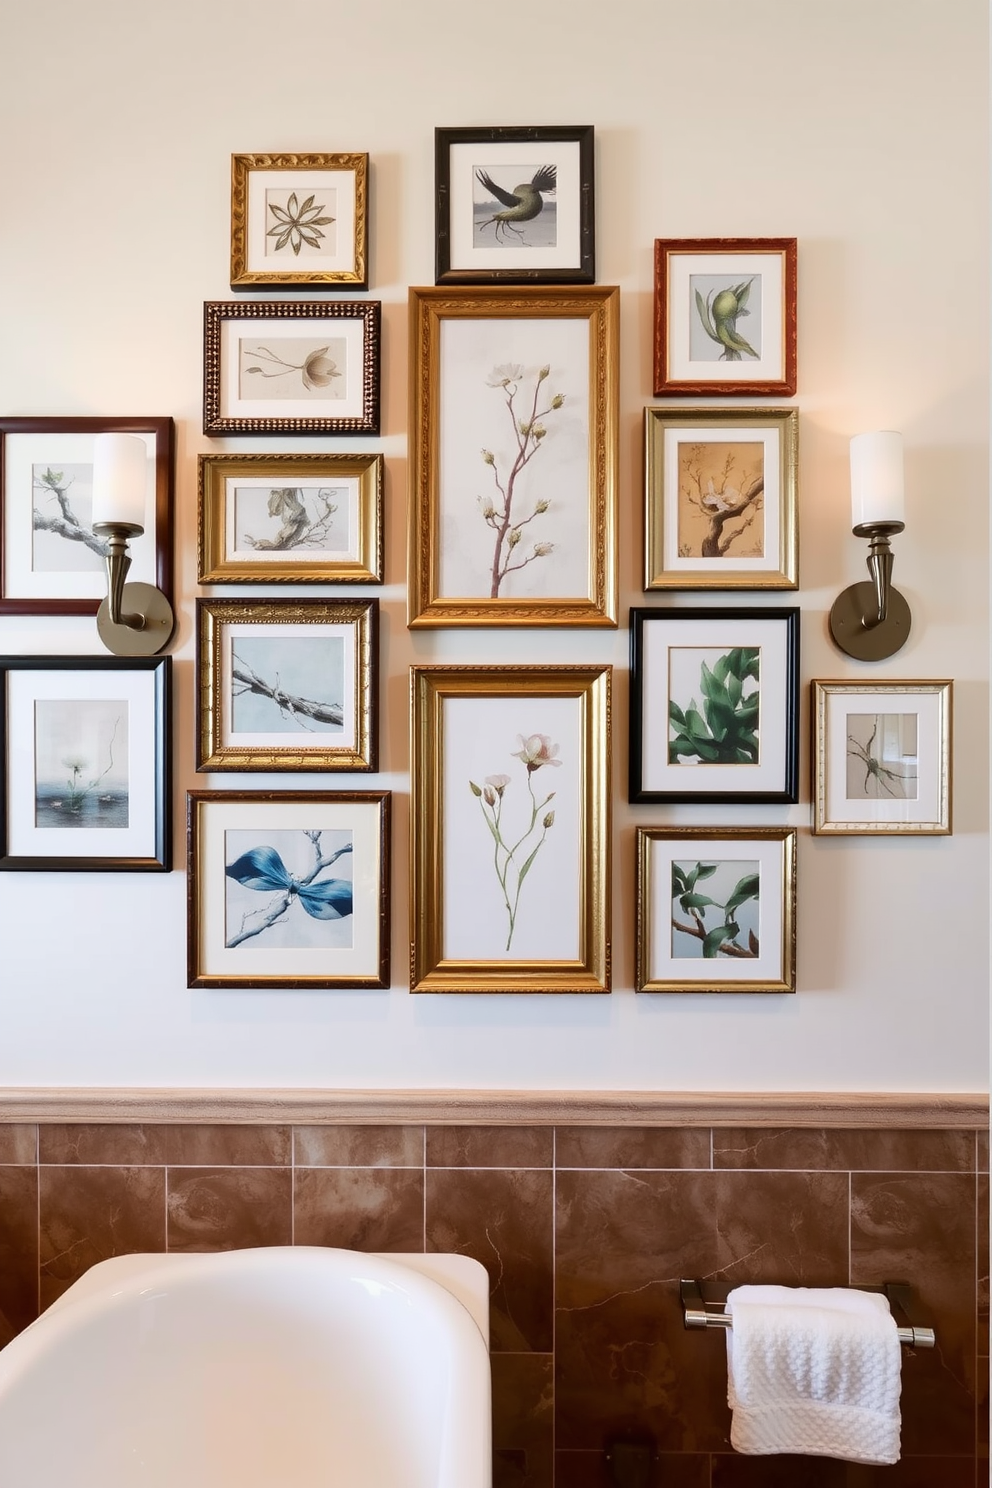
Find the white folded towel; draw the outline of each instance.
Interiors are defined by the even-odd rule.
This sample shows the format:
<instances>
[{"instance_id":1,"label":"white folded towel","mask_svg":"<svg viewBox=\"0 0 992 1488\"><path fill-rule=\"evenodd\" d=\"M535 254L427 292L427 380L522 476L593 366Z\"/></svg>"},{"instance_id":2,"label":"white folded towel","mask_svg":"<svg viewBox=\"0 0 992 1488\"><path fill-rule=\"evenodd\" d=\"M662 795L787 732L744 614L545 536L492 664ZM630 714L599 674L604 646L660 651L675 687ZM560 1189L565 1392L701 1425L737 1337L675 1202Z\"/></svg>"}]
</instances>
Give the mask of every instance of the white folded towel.
<instances>
[{"instance_id":1,"label":"white folded towel","mask_svg":"<svg viewBox=\"0 0 992 1488\"><path fill-rule=\"evenodd\" d=\"M728 1332L728 1401L733 1412L731 1442L736 1451L747 1454L797 1453L886 1465L899 1461L901 1348L887 1299L883 1295L841 1288L815 1289L755 1285L738 1287L729 1294L727 1308L734 1321Z\"/></svg>"}]
</instances>

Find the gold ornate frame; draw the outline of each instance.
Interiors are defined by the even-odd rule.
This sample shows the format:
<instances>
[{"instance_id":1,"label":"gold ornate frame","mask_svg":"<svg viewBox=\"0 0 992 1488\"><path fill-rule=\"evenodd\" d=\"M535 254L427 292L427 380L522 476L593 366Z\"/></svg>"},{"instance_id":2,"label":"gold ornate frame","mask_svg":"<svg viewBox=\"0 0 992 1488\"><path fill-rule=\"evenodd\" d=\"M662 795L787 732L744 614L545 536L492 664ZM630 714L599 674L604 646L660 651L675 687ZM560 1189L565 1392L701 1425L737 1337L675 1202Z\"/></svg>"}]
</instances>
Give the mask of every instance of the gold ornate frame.
<instances>
[{"instance_id":1,"label":"gold ornate frame","mask_svg":"<svg viewBox=\"0 0 992 1488\"><path fill-rule=\"evenodd\" d=\"M576 625L613 627L617 625L616 523L618 420L618 331L619 289L607 286L573 287L518 286L489 288L429 287L410 289L411 385L411 462L409 627ZM586 594L524 599L440 595L441 508L440 504L441 354L443 324L447 321L527 319L586 319L591 330L588 375L589 450L588 509L588 588Z\"/></svg>"},{"instance_id":2,"label":"gold ornate frame","mask_svg":"<svg viewBox=\"0 0 992 1488\"><path fill-rule=\"evenodd\" d=\"M411 667L412 704L411 941L411 992L457 993L605 993L611 990L610 890L610 713L611 669L607 666L510 666L495 668L468 666ZM579 774L580 860L575 866L580 954L574 959L452 958L445 955L446 882L444 800L448 762L446 758L446 710L451 702L512 698L574 700L578 706L578 731L583 755ZM480 805L488 786L471 788ZM466 785L466 810L472 800ZM480 711L479 730L486 726Z\"/></svg>"},{"instance_id":3,"label":"gold ornate frame","mask_svg":"<svg viewBox=\"0 0 992 1488\"><path fill-rule=\"evenodd\" d=\"M645 408L645 517L644 590L794 589L798 587L798 410L791 408L766 408L674 409L651 407ZM779 473L777 490L762 492L761 501L766 511L773 502L778 525L777 569L736 566L733 556L719 559L719 566L705 566L708 560L700 559L698 568L671 567L671 537L677 526L679 491L666 482L666 436L670 430L699 430L699 442L705 441L705 430L733 429L739 426L752 427L758 432L777 434ZM733 521L732 506L714 514L713 523Z\"/></svg>"},{"instance_id":4,"label":"gold ornate frame","mask_svg":"<svg viewBox=\"0 0 992 1488\"><path fill-rule=\"evenodd\" d=\"M635 988L637 992L684 993L794 993L796 989L796 864L797 830L790 828L731 827L727 828L682 827L662 828L637 828L636 949ZM780 907L771 975L720 978L712 973L721 964L714 955L685 959L681 965L700 967L701 976L652 976L651 972L662 927L655 923L658 905L666 907L666 914L672 900L671 885L666 889L657 884L653 861L655 844L666 842L684 847L683 857L697 850L696 844L729 842L746 845L778 844L780 850L774 855L779 879ZM738 959L722 963L739 965ZM666 865L674 860L666 856Z\"/></svg>"},{"instance_id":5,"label":"gold ornate frame","mask_svg":"<svg viewBox=\"0 0 992 1488\"><path fill-rule=\"evenodd\" d=\"M289 600L206 600L197 600L197 771L375 771L377 756L377 659L378 601ZM353 720L352 741L334 747L333 736L314 732L309 746L237 745L225 741L223 690L231 681L225 659L224 628L236 624L263 627L281 625L350 627L353 633L352 688L347 700ZM296 701L281 690L274 700L291 708Z\"/></svg>"},{"instance_id":6,"label":"gold ornate frame","mask_svg":"<svg viewBox=\"0 0 992 1488\"><path fill-rule=\"evenodd\" d=\"M950 835L952 831L951 792L952 760L952 706L953 684L951 680L813 680L811 684L812 742L813 833L824 835ZM831 706L845 697L863 700L858 711L871 712L871 699L892 699L886 712L896 713L900 698L922 718L922 708L929 707L933 716L923 728L925 749L917 736L919 786L925 786L916 799L931 804L914 807L913 802L887 794L886 769L882 750L876 755L849 735L844 725L845 740L854 744L867 778L877 781L877 796L842 816L831 813L832 792L830 782L835 763L836 742L831 740Z\"/></svg>"},{"instance_id":7,"label":"gold ornate frame","mask_svg":"<svg viewBox=\"0 0 992 1488\"><path fill-rule=\"evenodd\" d=\"M340 454L276 455L270 454L199 455L198 466L198 583L381 583L383 574L382 532L383 456L379 454L353 456ZM274 560L264 562L227 557L227 480L238 477L271 479L275 487L302 480L358 478L358 503L356 557L315 560L311 563Z\"/></svg>"},{"instance_id":8,"label":"gold ornate frame","mask_svg":"<svg viewBox=\"0 0 992 1488\"><path fill-rule=\"evenodd\" d=\"M338 288L366 289L368 281L368 154L234 154L232 158L231 229L231 287L235 288L263 285L284 286L333 285ZM315 172L335 171L353 175L353 210L354 228L351 266L343 269L298 268L285 271L249 271L249 225L248 218L250 179L254 173L275 171L299 173L303 190L307 190L307 177Z\"/></svg>"}]
</instances>

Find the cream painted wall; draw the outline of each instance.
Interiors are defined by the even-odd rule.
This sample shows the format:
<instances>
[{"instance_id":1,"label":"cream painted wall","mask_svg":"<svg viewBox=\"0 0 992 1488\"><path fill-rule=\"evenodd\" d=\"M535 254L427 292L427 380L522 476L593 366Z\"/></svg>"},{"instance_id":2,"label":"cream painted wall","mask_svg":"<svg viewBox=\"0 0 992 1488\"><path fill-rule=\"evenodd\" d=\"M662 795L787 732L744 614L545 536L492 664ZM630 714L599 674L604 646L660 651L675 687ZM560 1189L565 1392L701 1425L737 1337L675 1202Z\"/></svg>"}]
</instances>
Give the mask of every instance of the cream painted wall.
<instances>
[{"instance_id":1,"label":"cream painted wall","mask_svg":"<svg viewBox=\"0 0 992 1488\"><path fill-rule=\"evenodd\" d=\"M387 580L382 597L383 772L373 783L394 791L393 990L378 994L188 991L185 984L185 876L0 874L0 1080L3 1084L620 1088L762 1090L975 1090L986 1086L988 959L987 15L982 0L574 0L510 0L484 7L452 1L177 0L158 8L115 0L39 0L7 11L0 113L0 410L8 414L172 414L177 422L176 862L183 863L182 804L187 788L313 785L306 777L202 777L192 768L196 454L212 449L383 449L387 459ZM955 677L955 835L940 840L811 838L805 760L801 804L793 808L632 808L626 804L627 633L409 633L405 626L407 285L433 281L433 131L436 124L594 123L596 129L598 279L622 286L621 583L623 610L641 601L640 411L651 399L652 242L656 236L798 236L804 737L807 733L809 677ZM430 661L597 660L615 665L614 990L612 997L411 997L407 990L408 664ZM383 437L376 441L209 441L200 434L201 302L228 298L229 157L233 151L369 150L373 165L371 293L384 308ZM799 995L636 997L632 989L635 823L791 823L800 828ZM908 531L896 542L897 581L914 609L913 637L898 657L871 669L846 660L826 640L825 617L836 591L863 574L864 547L848 534L847 440L854 431L901 427L907 440ZM0 652L41 654L100 650L89 620L0 620Z\"/></svg>"}]
</instances>

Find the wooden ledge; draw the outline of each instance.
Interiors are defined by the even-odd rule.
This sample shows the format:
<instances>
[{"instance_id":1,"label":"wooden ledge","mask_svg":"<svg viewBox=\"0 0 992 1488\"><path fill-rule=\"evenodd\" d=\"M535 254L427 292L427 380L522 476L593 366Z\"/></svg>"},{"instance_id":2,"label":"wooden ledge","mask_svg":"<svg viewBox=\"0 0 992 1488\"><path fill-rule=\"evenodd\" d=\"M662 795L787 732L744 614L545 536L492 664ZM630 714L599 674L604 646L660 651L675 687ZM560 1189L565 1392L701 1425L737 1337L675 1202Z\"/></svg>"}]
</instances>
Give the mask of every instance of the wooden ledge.
<instances>
[{"instance_id":1,"label":"wooden ledge","mask_svg":"<svg viewBox=\"0 0 992 1488\"><path fill-rule=\"evenodd\" d=\"M989 1125L989 1097L979 1093L707 1092L597 1091L236 1089L149 1088L20 1088L0 1087L0 1122L83 1123L147 1123L401 1125L409 1124L472 1125L706 1126L925 1129L980 1129Z\"/></svg>"}]
</instances>

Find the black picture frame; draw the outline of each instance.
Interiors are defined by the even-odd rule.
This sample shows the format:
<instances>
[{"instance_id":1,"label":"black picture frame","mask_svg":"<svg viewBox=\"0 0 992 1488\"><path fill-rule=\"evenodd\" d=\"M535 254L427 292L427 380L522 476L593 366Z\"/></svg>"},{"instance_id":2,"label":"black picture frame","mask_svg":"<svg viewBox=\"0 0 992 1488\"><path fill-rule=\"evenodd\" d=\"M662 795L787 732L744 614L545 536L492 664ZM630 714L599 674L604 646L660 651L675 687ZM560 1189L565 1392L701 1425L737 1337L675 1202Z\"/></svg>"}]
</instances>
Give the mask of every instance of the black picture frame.
<instances>
[{"instance_id":1,"label":"black picture frame","mask_svg":"<svg viewBox=\"0 0 992 1488\"><path fill-rule=\"evenodd\" d=\"M436 284L590 284L595 282L594 133L593 125L436 128L435 133ZM503 213L519 213L518 222L536 222L544 215L549 196L555 195L556 243L527 242L526 229L515 227L511 218L493 215L493 245L480 245L481 259L476 260L472 211L474 194L481 186ZM521 166L532 170L531 187L552 167L557 173L555 186L534 191L531 201L516 196L511 181ZM462 158L466 146L488 147L492 160L482 163ZM510 171L506 180L496 180L498 156ZM507 267L494 262L505 252ZM564 240L560 248L556 238L560 226ZM559 184L564 192L560 202L556 199Z\"/></svg>"},{"instance_id":2,"label":"black picture frame","mask_svg":"<svg viewBox=\"0 0 992 1488\"><path fill-rule=\"evenodd\" d=\"M87 655L83 656L0 656L0 871L171 871L171 656L129 658ZM128 706L129 760L123 787L114 785L109 768L100 769L107 750L113 767L114 749L101 734L98 717L83 717L86 702L114 707L122 693ZM71 733L60 735L52 756L63 779L43 799L38 776L46 760L38 746L39 698L62 707L61 724L71 720L79 730L80 743L74 754ZM33 719L35 733L25 742L23 734L27 718ZM95 745L98 752L87 771L85 749ZM63 674L58 685L47 679Z\"/></svg>"},{"instance_id":3,"label":"black picture frame","mask_svg":"<svg viewBox=\"0 0 992 1488\"><path fill-rule=\"evenodd\" d=\"M630 610L631 707L630 714L629 801L633 803L795 803L798 799L799 743L799 608L793 607L667 609L636 607ZM762 675L762 659L733 654L763 648L771 676ZM683 717L673 719L679 732L672 738L673 705ZM704 652L722 652L712 667ZM728 658L735 658L718 674L715 667ZM702 751L691 751L693 741L707 746ZM737 718L723 722L729 706ZM756 759L739 758L754 750Z\"/></svg>"}]
</instances>

